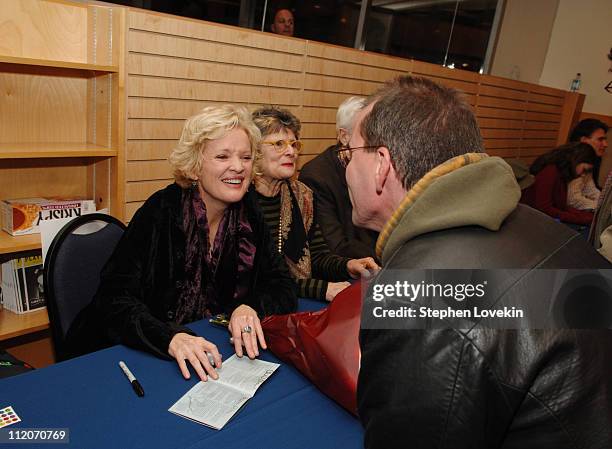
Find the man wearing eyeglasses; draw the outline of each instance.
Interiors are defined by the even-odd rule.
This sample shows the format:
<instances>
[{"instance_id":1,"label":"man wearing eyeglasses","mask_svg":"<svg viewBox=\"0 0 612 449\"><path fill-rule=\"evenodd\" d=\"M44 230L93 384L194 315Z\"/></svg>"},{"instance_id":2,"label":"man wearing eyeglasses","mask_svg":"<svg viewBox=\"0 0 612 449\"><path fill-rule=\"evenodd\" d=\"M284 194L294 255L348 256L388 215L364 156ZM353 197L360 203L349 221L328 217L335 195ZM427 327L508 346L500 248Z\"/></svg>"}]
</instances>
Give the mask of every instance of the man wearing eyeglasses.
<instances>
[{"instance_id":1,"label":"man wearing eyeglasses","mask_svg":"<svg viewBox=\"0 0 612 449\"><path fill-rule=\"evenodd\" d=\"M337 143L331 146L303 166L298 179L311 188L317 205L315 214L325 240L332 252L339 255L352 258L375 257L374 247L378 233L367 229L356 227L352 222L352 208L348 193L345 175L345 168L343 160L344 153L339 150L348 145L355 115L363 106L364 97L349 97L340 104L336 116Z\"/></svg>"},{"instance_id":2,"label":"man wearing eyeglasses","mask_svg":"<svg viewBox=\"0 0 612 449\"><path fill-rule=\"evenodd\" d=\"M581 448L612 448L612 332L608 330L572 330L570 325L544 329L479 327L477 321L468 321L466 326L443 325L434 330L413 320L401 320L415 325L411 328L374 322L368 314L375 306L400 305L408 309L412 302L397 292L378 299L371 291L364 300L360 338L361 360L358 388L359 415L365 428L365 448L519 448L536 447L540 449ZM486 156L473 110L458 92L422 78L401 77L374 94L358 114L348 147L342 150L355 224L381 232L376 248L383 267L371 286L395 287L387 281L398 276L412 276L419 269L518 269L502 294L493 298L518 301L537 286L535 268L610 268L609 264L568 228L519 202L520 192L511 168L500 158ZM546 312L558 306L553 299L542 297L537 305ZM572 315L563 316L571 324Z\"/></svg>"}]
</instances>

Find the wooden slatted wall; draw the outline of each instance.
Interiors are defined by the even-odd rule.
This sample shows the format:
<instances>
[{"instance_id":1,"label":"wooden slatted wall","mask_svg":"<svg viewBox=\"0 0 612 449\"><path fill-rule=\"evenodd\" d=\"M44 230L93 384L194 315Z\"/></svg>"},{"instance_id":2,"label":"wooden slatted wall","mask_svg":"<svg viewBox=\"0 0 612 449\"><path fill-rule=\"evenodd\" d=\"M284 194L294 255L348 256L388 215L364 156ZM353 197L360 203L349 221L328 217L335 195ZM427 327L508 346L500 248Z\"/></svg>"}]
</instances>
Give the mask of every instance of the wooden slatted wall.
<instances>
[{"instance_id":1,"label":"wooden slatted wall","mask_svg":"<svg viewBox=\"0 0 612 449\"><path fill-rule=\"evenodd\" d=\"M612 126L612 115L608 115L593 113L585 112L583 110L579 117L580 120L585 120L583 119L591 118L599 120L605 123L609 126Z\"/></svg>"},{"instance_id":2,"label":"wooden slatted wall","mask_svg":"<svg viewBox=\"0 0 612 449\"><path fill-rule=\"evenodd\" d=\"M348 96L369 94L397 75L412 74L428 77L445 85L461 89L476 112L486 147L489 154L522 159L529 163L539 154L556 146L568 92L526 83L441 67L436 65L248 30L131 9L128 14L127 53L127 124L125 214L127 221L150 194L172 181L171 171L167 158L181 131L184 120L206 105L227 102L243 104L252 109L265 104L273 104L288 108L302 120L305 148L298 161L300 167L335 141L335 116L338 105Z\"/></svg>"},{"instance_id":3,"label":"wooden slatted wall","mask_svg":"<svg viewBox=\"0 0 612 449\"><path fill-rule=\"evenodd\" d=\"M309 41L306 50L306 59L304 79L304 105L301 118L304 124L302 138L306 143L298 165L300 167L336 141L335 121L337 108L342 101L351 96L366 96L375 91L387 80L401 74L410 72L414 62L371 53L365 59L363 52Z\"/></svg>"},{"instance_id":4,"label":"wooden slatted wall","mask_svg":"<svg viewBox=\"0 0 612 449\"><path fill-rule=\"evenodd\" d=\"M562 108L566 92L541 86L490 76L480 76L476 108L476 112L487 151L491 154L509 158L520 158L529 164L538 155L555 147L562 117Z\"/></svg>"},{"instance_id":5,"label":"wooden slatted wall","mask_svg":"<svg viewBox=\"0 0 612 449\"><path fill-rule=\"evenodd\" d=\"M129 15L127 70L128 106L126 180L126 219L130 219L135 211L150 194L172 181L171 169L166 159L179 137L184 120L207 105L227 102L246 105L252 109L263 104L276 104L290 108L295 114L301 114L305 41L284 39L276 36L196 21L142 12L131 11Z\"/></svg>"}]
</instances>

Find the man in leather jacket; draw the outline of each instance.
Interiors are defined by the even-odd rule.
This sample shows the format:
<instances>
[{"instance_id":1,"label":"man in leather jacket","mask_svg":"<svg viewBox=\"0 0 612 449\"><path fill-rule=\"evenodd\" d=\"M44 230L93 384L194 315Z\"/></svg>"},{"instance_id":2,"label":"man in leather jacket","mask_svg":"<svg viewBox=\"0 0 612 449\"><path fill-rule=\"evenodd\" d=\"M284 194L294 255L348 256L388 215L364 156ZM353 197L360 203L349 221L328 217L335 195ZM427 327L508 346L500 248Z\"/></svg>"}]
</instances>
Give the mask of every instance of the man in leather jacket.
<instances>
[{"instance_id":1,"label":"man in leather jacket","mask_svg":"<svg viewBox=\"0 0 612 449\"><path fill-rule=\"evenodd\" d=\"M369 99L365 108L358 113L349 146L346 174L355 225L381 231L376 250L383 267L375 282L394 270L427 269L522 269L526 274L506 290L508 297L520 300L523 292L516 285L531 287L529 274L537 269L585 268L598 269L611 267L572 230L519 202L520 192L510 167L500 158L486 156L474 113L458 92L422 78L402 77L386 85ZM367 448L555 448L612 449L612 330L453 328L431 330L365 328L362 315L360 376L358 386L358 406ZM548 310L550 299L541 297L542 310ZM367 295L364 301L364 314L373 299Z\"/></svg>"}]
</instances>

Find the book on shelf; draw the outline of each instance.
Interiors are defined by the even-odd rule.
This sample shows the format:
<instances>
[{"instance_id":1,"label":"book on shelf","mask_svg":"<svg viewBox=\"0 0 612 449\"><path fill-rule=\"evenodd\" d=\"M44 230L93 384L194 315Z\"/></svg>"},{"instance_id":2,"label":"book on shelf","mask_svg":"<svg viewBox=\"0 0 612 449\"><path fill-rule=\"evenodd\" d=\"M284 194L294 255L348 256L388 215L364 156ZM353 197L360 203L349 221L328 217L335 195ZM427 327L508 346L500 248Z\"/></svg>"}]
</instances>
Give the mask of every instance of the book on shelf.
<instances>
[{"instance_id":1,"label":"book on shelf","mask_svg":"<svg viewBox=\"0 0 612 449\"><path fill-rule=\"evenodd\" d=\"M3 307L8 310L15 313L20 314L38 310L46 306L43 284L43 272L42 255L35 255L35 256L16 258L3 263L1 267L2 277L1 285L3 301Z\"/></svg>"},{"instance_id":2,"label":"book on shelf","mask_svg":"<svg viewBox=\"0 0 612 449\"><path fill-rule=\"evenodd\" d=\"M257 359L252 360L245 356L241 358L234 355L222 363L222 367L218 369L219 379L215 380L211 378L206 382L199 382L169 408L170 412L205 425L214 429L220 430L240 409L246 402L254 396L257 390L276 370L281 365Z\"/></svg>"},{"instance_id":3,"label":"book on shelf","mask_svg":"<svg viewBox=\"0 0 612 449\"><path fill-rule=\"evenodd\" d=\"M14 236L18 235L35 234L40 232L39 225L41 221L52 220L66 218L75 218L87 213L91 213L96 211L96 206L94 201L77 198L61 198L50 197L46 198L3 199L0 203L1 214L2 220L2 228L8 233Z\"/></svg>"}]
</instances>

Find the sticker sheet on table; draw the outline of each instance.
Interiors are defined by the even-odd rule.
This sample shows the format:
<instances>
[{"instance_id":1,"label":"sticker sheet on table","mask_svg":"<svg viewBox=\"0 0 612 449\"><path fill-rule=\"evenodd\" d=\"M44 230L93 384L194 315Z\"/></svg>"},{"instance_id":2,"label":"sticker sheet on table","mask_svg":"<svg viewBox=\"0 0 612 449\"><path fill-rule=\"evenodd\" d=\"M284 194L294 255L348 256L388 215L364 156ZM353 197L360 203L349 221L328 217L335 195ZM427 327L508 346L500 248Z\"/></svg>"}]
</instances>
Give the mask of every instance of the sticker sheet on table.
<instances>
[{"instance_id":1,"label":"sticker sheet on table","mask_svg":"<svg viewBox=\"0 0 612 449\"><path fill-rule=\"evenodd\" d=\"M11 405L0 409L0 429L10 425L22 421L13 409Z\"/></svg>"}]
</instances>

